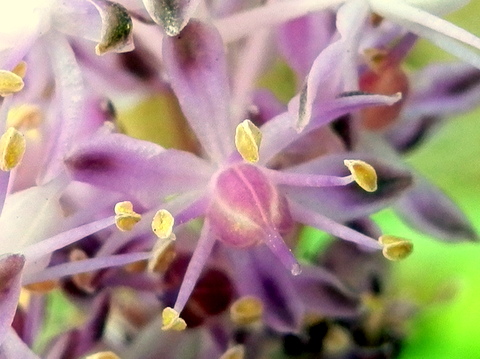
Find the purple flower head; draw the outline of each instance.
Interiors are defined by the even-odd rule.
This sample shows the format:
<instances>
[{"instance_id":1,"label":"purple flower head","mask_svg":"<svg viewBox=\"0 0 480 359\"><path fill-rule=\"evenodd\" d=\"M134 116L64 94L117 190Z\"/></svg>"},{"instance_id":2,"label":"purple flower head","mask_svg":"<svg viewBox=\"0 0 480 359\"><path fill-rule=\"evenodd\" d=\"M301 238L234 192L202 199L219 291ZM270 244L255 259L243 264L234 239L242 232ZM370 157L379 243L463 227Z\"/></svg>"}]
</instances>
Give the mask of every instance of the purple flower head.
<instances>
[{"instance_id":1,"label":"purple flower head","mask_svg":"<svg viewBox=\"0 0 480 359\"><path fill-rule=\"evenodd\" d=\"M295 222L314 226L374 250L386 248L376 240L346 227L324 216L343 214L342 221L372 213L393 200L410 184L410 174L372 158L364 160L373 164L377 171L365 161L347 158L358 154L348 154L330 159L341 167L333 166L328 156L317 158L298 167L293 166L285 170L269 168L269 161L302 136L353 110L374 104L393 104L399 97L360 94L347 96L338 93L326 94L323 108L314 113L310 122L305 124L303 134L294 130L291 113L285 112L270 120L260 130L248 119L237 125L231 118L230 96L223 43L216 29L197 21L190 21L178 37L164 37L163 50L164 64L172 86L189 123L202 147L200 156L172 149L168 150L154 144L129 138L123 135L104 132L74 149L65 160L73 179L134 196L153 213L160 204L169 211L158 212L152 224L160 241L171 240L171 230L195 218L204 218L202 230L173 308L164 310L164 329L184 329L185 325L179 317L217 240L244 251L258 245L266 245L276 258L294 275L301 274L301 267L282 237L290 232ZM334 60L344 48L341 41L328 47L318 61L326 65L322 69L337 79ZM329 196L330 186L334 192Z\"/></svg>"}]
</instances>

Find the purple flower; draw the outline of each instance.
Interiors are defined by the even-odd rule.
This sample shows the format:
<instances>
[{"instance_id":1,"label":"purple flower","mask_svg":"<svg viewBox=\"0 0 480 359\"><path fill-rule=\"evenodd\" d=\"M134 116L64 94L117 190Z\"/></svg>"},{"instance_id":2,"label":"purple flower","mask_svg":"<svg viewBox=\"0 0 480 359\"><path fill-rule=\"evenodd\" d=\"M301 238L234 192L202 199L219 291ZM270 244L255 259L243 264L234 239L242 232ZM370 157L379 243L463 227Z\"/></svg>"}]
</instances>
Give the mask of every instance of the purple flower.
<instances>
[{"instance_id":1,"label":"purple flower","mask_svg":"<svg viewBox=\"0 0 480 359\"><path fill-rule=\"evenodd\" d=\"M248 120L236 125L231 119L228 81L222 40L214 28L192 20L178 37L165 38L163 45L164 62L171 84L190 125L202 147L200 156L172 149L167 150L151 143L135 140L120 134L101 133L72 151L65 162L74 179L134 196L152 210L161 204L171 212L177 226L199 217L204 218L203 228L178 295L173 311L168 307L164 313L165 326L179 326L178 313L182 311L212 249L218 240L233 248L248 248L258 245L266 245L282 264L296 276L302 270L282 237L290 232L294 223L308 224L372 249L381 249L382 245L376 240L337 223L325 215L344 221L374 212L396 198L411 183L409 174L374 158L365 159L376 168L379 178L376 192L376 172L363 161L345 161L351 172L343 165L344 160L361 155L348 154L335 157L325 156L303 164L280 170L271 169L268 162L306 134L349 112L370 105L395 103L399 96L357 95L343 95L332 90L319 100L322 106L300 134L295 131L291 115L286 112L269 121L260 130ZM344 48L342 42L336 42L327 48L318 60L332 64L322 70L334 73L343 70L335 67L335 59ZM354 180L370 192L357 187Z\"/></svg>"}]
</instances>

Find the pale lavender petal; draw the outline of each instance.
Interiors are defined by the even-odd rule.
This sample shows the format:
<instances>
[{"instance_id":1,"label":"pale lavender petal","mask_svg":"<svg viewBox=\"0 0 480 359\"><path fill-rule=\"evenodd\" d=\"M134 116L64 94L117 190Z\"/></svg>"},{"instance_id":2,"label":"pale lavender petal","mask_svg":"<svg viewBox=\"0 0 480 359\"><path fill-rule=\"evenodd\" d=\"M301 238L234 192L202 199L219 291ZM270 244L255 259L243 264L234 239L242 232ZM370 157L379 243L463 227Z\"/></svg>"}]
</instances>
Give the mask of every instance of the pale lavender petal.
<instances>
[{"instance_id":1,"label":"pale lavender petal","mask_svg":"<svg viewBox=\"0 0 480 359\"><path fill-rule=\"evenodd\" d=\"M333 13L329 11L325 11L305 16L288 22L279 27L278 32L278 44L281 52L289 64L298 74L300 79L303 79L308 73L314 61L318 55L329 43L335 31L335 17Z\"/></svg>"},{"instance_id":2,"label":"pale lavender petal","mask_svg":"<svg viewBox=\"0 0 480 359\"><path fill-rule=\"evenodd\" d=\"M196 21L191 21L178 37L164 37L163 50L165 67L170 79L172 87L189 122L207 155L215 161L220 162L230 154L234 147L233 137L235 130L229 120L229 89L223 41L215 28Z\"/></svg>"},{"instance_id":3,"label":"pale lavender petal","mask_svg":"<svg viewBox=\"0 0 480 359\"><path fill-rule=\"evenodd\" d=\"M261 89L254 92L253 97L253 106L248 117L255 125L259 127L276 116L286 111L286 106L279 101L271 91L265 89Z\"/></svg>"},{"instance_id":4,"label":"pale lavender petal","mask_svg":"<svg viewBox=\"0 0 480 359\"><path fill-rule=\"evenodd\" d=\"M296 167L289 168L288 172L343 176L350 174L343 163L343 159L361 159L372 165L376 170L378 178L378 189L374 192L366 192L355 183L343 187L305 188L282 186L282 192L289 198L316 212L327 216L338 221L347 221L373 213L389 205L407 190L412 185L412 176L408 171L374 157L353 153L325 156L315 160Z\"/></svg>"},{"instance_id":5,"label":"pale lavender petal","mask_svg":"<svg viewBox=\"0 0 480 359\"><path fill-rule=\"evenodd\" d=\"M476 49L480 49L480 39L467 31L452 24L427 12L409 5L403 1L391 1L387 3L381 0L368 0L373 11L405 27L410 31L422 37L426 38L438 46L478 68L480 68L480 55L476 52L471 50L470 46Z\"/></svg>"},{"instance_id":6,"label":"pale lavender petal","mask_svg":"<svg viewBox=\"0 0 480 359\"><path fill-rule=\"evenodd\" d=\"M87 142L78 146L69 154L65 160L67 168L74 179L107 189L133 195L148 203L157 203L166 196L203 189L213 172L207 162L189 153L172 149L166 150L159 146L150 142L137 140L121 134L99 134Z\"/></svg>"},{"instance_id":7,"label":"pale lavender petal","mask_svg":"<svg viewBox=\"0 0 480 359\"><path fill-rule=\"evenodd\" d=\"M16 310L21 288L21 273L26 259L21 254L5 254L0 257L0 340L0 350L5 349L3 345L9 341L9 332Z\"/></svg>"},{"instance_id":8,"label":"pale lavender petal","mask_svg":"<svg viewBox=\"0 0 480 359\"><path fill-rule=\"evenodd\" d=\"M0 358L5 359L40 359L40 357L33 353L30 349L18 336L14 330L10 328L7 333L5 340L0 347Z\"/></svg>"},{"instance_id":9,"label":"pale lavender petal","mask_svg":"<svg viewBox=\"0 0 480 359\"><path fill-rule=\"evenodd\" d=\"M359 316L360 312L361 301L359 296L348 290L346 286L341 283L335 275L320 267L304 266L302 274L295 278L294 283L302 301L303 301L307 311L329 317L342 318ZM357 267L349 266L350 270ZM342 244L347 242L339 241Z\"/></svg>"},{"instance_id":10,"label":"pale lavender petal","mask_svg":"<svg viewBox=\"0 0 480 359\"><path fill-rule=\"evenodd\" d=\"M264 246L258 246L245 251L230 251L231 258L237 274L236 282L240 295L252 295L258 297L264 303L264 321L270 327L281 332L287 332L298 331L304 314L303 304L299 295L292 281L294 277L289 271L278 264L278 260L268 248Z\"/></svg>"},{"instance_id":11,"label":"pale lavender petal","mask_svg":"<svg viewBox=\"0 0 480 359\"><path fill-rule=\"evenodd\" d=\"M473 241L478 240L478 235L470 222L460 209L441 191L430 183L423 179L418 179L418 183L409 191L402 196L395 206L395 210L405 222L417 230L448 242L469 241Z\"/></svg>"},{"instance_id":12,"label":"pale lavender petal","mask_svg":"<svg viewBox=\"0 0 480 359\"><path fill-rule=\"evenodd\" d=\"M187 24L195 11L200 1L198 0L143 0L145 7L152 18L155 22L163 27L168 36L177 36Z\"/></svg>"}]
</instances>

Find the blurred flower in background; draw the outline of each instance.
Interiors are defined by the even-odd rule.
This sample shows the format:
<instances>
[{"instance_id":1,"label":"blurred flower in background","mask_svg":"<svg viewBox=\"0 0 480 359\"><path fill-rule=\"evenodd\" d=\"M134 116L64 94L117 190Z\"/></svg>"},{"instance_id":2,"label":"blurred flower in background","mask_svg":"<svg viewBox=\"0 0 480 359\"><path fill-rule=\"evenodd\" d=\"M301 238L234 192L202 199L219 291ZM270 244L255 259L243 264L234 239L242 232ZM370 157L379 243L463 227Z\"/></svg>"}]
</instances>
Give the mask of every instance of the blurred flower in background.
<instances>
[{"instance_id":1,"label":"blurred flower in background","mask_svg":"<svg viewBox=\"0 0 480 359\"><path fill-rule=\"evenodd\" d=\"M440 17L465 6L467 2L347 0L249 1L77 0L68 2L31 0L3 6L0 45L0 118L4 134L0 140L0 274L2 278L0 333L1 358L368 358L444 358L475 353L474 332L463 323L465 304L475 318L473 281L448 272L448 267L467 267L477 253L474 206L465 215L461 208L476 196L477 167L464 146L478 134L452 127L452 117L475 109L480 99L480 38ZM416 45L422 37L457 57L449 62L424 62ZM441 310L450 311L449 325L436 325ZM464 336L456 345L453 338L465 330L472 336ZM451 130L458 141L448 142Z\"/></svg>"}]
</instances>

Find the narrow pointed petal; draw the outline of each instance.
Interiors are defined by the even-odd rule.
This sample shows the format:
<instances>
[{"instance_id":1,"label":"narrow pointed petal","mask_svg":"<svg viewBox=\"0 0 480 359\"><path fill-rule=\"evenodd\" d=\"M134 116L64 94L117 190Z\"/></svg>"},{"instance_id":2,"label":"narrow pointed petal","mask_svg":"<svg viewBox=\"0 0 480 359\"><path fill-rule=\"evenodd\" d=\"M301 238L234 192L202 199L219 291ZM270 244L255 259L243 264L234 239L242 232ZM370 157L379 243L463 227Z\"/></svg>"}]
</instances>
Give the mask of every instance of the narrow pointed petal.
<instances>
[{"instance_id":1,"label":"narrow pointed petal","mask_svg":"<svg viewBox=\"0 0 480 359\"><path fill-rule=\"evenodd\" d=\"M296 167L289 168L288 171L300 173L319 173L327 175L343 176L348 174L343 165L343 161L346 157L364 160L376 169L378 180L378 189L373 192L367 192L354 183L341 187L305 188L282 186L288 197L315 212L324 214L338 221L347 221L373 213L387 206L400 197L412 184L411 174L407 171L374 157L350 153L347 155L343 154L326 156Z\"/></svg>"},{"instance_id":2,"label":"narrow pointed petal","mask_svg":"<svg viewBox=\"0 0 480 359\"><path fill-rule=\"evenodd\" d=\"M418 184L404 195L395 206L396 212L412 227L424 233L448 242L471 241L478 240L478 236L472 225L467 218L457 206L441 191L425 180L420 179Z\"/></svg>"},{"instance_id":3,"label":"narrow pointed petal","mask_svg":"<svg viewBox=\"0 0 480 359\"><path fill-rule=\"evenodd\" d=\"M210 177L213 171L206 162L189 153L172 149L166 150L159 146L149 142L137 140L121 134L99 134L87 142L76 147L67 157L65 161L67 168L74 179L107 189L137 196L141 200L148 203L161 200L166 196L202 189Z\"/></svg>"},{"instance_id":4,"label":"narrow pointed petal","mask_svg":"<svg viewBox=\"0 0 480 359\"><path fill-rule=\"evenodd\" d=\"M480 69L480 54L476 51L472 51L471 47L480 50L480 38L479 38L465 30L456 26L449 22L418 8L411 6L405 2L395 0L387 3L381 0L368 0L373 11L405 27L410 31L428 39L438 46Z\"/></svg>"},{"instance_id":5,"label":"narrow pointed petal","mask_svg":"<svg viewBox=\"0 0 480 359\"><path fill-rule=\"evenodd\" d=\"M195 11L200 1L198 0L143 0L144 5L151 17L155 22L163 27L167 35L172 36L177 36L187 24Z\"/></svg>"},{"instance_id":6,"label":"narrow pointed petal","mask_svg":"<svg viewBox=\"0 0 480 359\"><path fill-rule=\"evenodd\" d=\"M281 52L289 64L298 74L300 79L303 79L308 73L314 61L318 55L329 43L335 31L335 17L333 13L329 11L324 11L292 20L279 27L278 34L278 41Z\"/></svg>"},{"instance_id":7,"label":"narrow pointed petal","mask_svg":"<svg viewBox=\"0 0 480 359\"><path fill-rule=\"evenodd\" d=\"M295 278L294 282L298 292L301 293L301 298L309 312L313 312L323 316L341 318L358 316L360 313L360 297L346 288L334 275L321 267L305 266L301 275ZM343 243L343 241L338 242Z\"/></svg>"},{"instance_id":8,"label":"narrow pointed petal","mask_svg":"<svg viewBox=\"0 0 480 359\"><path fill-rule=\"evenodd\" d=\"M10 327L12 323L16 310L21 288L21 273L26 259L22 255L16 254L12 254L10 255L4 255L0 257L0 339L0 348L4 348L2 344L5 344L5 340L8 340Z\"/></svg>"},{"instance_id":9,"label":"narrow pointed petal","mask_svg":"<svg viewBox=\"0 0 480 359\"><path fill-rule=\"evenodd\" d=\"M182 110L208 156L214 161L219 162L227 157L233 149L233 137L235 130L229 121L229 89L223 41L215 28L193 20L183 30L181 36L164 38L163 51L165 66L171 82L172 87L180 103Z\"/></svg>"},{"instance_id":10,"label":"narrow pointed petal","mask_svg":"<svg viewBox=\"0 0 480 359\"><path fill-rule=\"evenodd\" d=\"M304 312L302 302L292 281L295 277L287 270L278 264L278 260L270 250L264 246L259 246L250 249L246 252L231 251L230 254L234 259L233 263L236 269L234 273L238 273L237 284L239 291L241 295L253 295L262 301L264 310L263 320L270 327L281 332L285 332L298 331Z\"/></svg>"}]
</instances>

